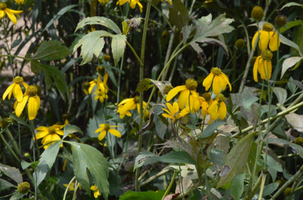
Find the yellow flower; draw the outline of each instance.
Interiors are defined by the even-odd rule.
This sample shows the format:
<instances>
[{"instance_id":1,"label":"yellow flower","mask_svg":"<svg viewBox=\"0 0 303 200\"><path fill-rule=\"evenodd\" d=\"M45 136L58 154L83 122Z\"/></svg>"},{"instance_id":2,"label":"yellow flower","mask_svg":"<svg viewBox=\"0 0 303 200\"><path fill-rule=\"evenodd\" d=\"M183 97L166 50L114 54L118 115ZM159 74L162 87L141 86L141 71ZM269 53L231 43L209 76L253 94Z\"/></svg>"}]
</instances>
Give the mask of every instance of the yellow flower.
<instances>
[{"instance_id":1,"label":"yellow flower","mask_svg":"<svg viewBox=\"0 0 303 200\"><path fill-rule=\"evenodd\" d=\"M24 2L24 0L16 0L14 1L18 4L23 4Z\"/></svg>"},{"instance_id":2,"label":"yellow flower","mask_svg":"<svg viewBox=\"0 0 303 200\"><path fill-rule=\"evenodd\" d=\"M166 105L168 109L168 110L164 108L161 109L163 110L167 113L162 114L162 116L168 118L172 119L172 122L175 122L175 120L180 118L181 117L179 113L179 106L177 102L174 102L172 106L170 103L166 103Z\"/></svg>"},{"instance_id":3,"label":"yellow flower","mask_svg":"<svg viewBox=\"0 0 303 200\"><path fill-rule=\"evenodd\" d=\"M4 18L7 15L12 22L13 22L16 26L17 20L14 14L19 14L23 12L23 11L12 10L12 9L7 8L7 7L6 3L4 3L0 2L0 19Z\"/></svg>"},{"instance_id":4,"label":"yellow flower","mask_svg":"<svg viewBox=\"0 0 303 200\"><path fill-rule=\"evenodd\" d=\"M108 74L107 72L104 76L103 81L101 81L101 78L99 74L98 77L99 78L92 80L94 81L90 81L90 86L88 90L89 94L90 94L95 86L96 84L97 86L97 90L98 88L100 89L106 93L108 92L108 86L106 85L108 78Z\"/></svg>"},{"instance_id":5,"label":"yellow flower","mask_svg":"<svg viewBox=\"0 0 303 200\"><path fill-rule=\"evenodd\" d=\"M224 101L225 101L225 99L224 95L220 94L219 94L209 107L208 109L208 113L209 113L212 119L212 120L216 120L219 116L220 119L224 119L226 117L227 111L226 105Z\"/></svg>"},{"instance_id":6,"label":"yellow flower","mask_svg":"<svg viewBox=\"0 0 303 200\"><path fill-rule=\"evenodd\" d=\"M98 0L101 4L106 5L109 1L110 0Z\"/></svg>"},{"instance_id":7,"label":"yellow flower","mask_svg":"<svg viewBox=\"0 0 303 200\"><path fill-rule=\"evenodd\" d=\"M94 197L97 198L99 197L97 196L101 196L101 195L96 185L93 185L93 187L92 185L90 189L94 192Z\"/></svg>"},{"instance_id":8,"label":"yellow flower","mask_svg":"<svg viewBox=\"0 0 303 200\"><path fill-rule=\"evenodd\" d=\"M133 97L135 98L131 98L125 99L118 104L118 108L117 112L118 114L119 112L121 120L126 115L130 116L131 114L127 111L137 108L139 115L140 113L140 97L138 96ZM147 105L146 102L143 101L143 108L144 110ZM148 116L148 110L146 110L144 114L147 114Z\"/></svg>"},{"instance_id":9,"label":"yellow flower","mask_svg":"<svg viewBox=\"0 0 303 200\"><path fill-rule=\"evenodd\" d=\"M16 76L13 80L13 84L10 85L6 90L3 95L3 99L4 101L8 94L8 100L9 98L10 100L12 93L15 98L16 98L18 102L22 101L23 95L23 93L21 89L20 84L22 83L25 88L29 87L28 86L24 81L22 77L18 76Z\"/></svg>"},{"instance_id":10,"label":"yellow flower","mask_svg":"<svg viewBox=\"0 0 303 200\"><path fill-rule=\"evenodd\" d=\"M261 77L261 79L265 80L269 80L271 78L272 70L272 64L271 60L273 55L272 54L269 50L268 50L263 53L263 56L258 56L255 61L253 69L253 75L255 82L258 82L258 72L260 73Z\"/></svg>"},{"instance_id":11,"label":"yellow flower","mask_svg":"<svg viewBox=\"0 0 303 200\"><path fill-rule=\"evenodd\" d=\"M280 41L277 32L273 31L273 26L271 23L265 22L262 29L255 33L252 40L252 47L255 52L255 44L258 39L258 45L262 52L264 52L268 47L269 44L269 49L272 51L276 51L280 45Z\"/></svg>"},{"instance_id":12,"label":"yellow flower","mask_svg":"<svg viewBox=\"0 0 303 200\"><path fill-rule=\"evenodd\" d=\"M43 145L44 149L46 149L55 141L61 140L60 136L59 135L63 136L64 134L63 130L62 129L61 131L59 126L51 126L49 127L41 126L35 129L38 131L36 135L36 139L39 139L43 138L41 142L44 146ZM62 147L62 144L61 145Z\"/></svg>"},{"instance_id":13,"label":"yellow flower","mask_svg":"<svg viewBox=\"0 0 303 200\"><path fill-rule=\"evenodd\" d=\"M101 132L98 137L99 142L100 141L103 140L103 139L105 136L107 132L108 132L115 136L120 138L121 136L121 134L118 130L114 129L111 128L115 127L119 127L115 125L110 125L107 123L103 124L98 125L101 127L99 128L94 132L96 133Z\"/></svg>"},{"instance_id":14,"label":"yellow flower","mask_svg":"<svg viewBox=\"0 0 303 200\"><path fill-rule=\"evenodd\" d=\"M215 67L214 66L211 70L211 73L204 79L203 83L202 83L205 88L206 91L208 91L212 84L212 89L215 95L216 93L216 95L220 94L221 90L225 90L227 85L229 85L230 92L232 90L231 83L230 85L229 79L219 68Z\"/></svg>"},{"instance_id":15,"label":"yellow flower","mask_svg":"<svg viewBox=\"0 0 303 200\"><path fill-rule=\"evenodd\" d=\"M211 98L211 93L207 92L208 93L204 93L201 98L200 96L199 98L200 102L200 106L202 107L201 109L202 115L205 119L205 117L208 112L208 109L209 105L214 101Z\"/></svg>"},{"instance_id":16,"label":"yellow flower","mask_svg":"<svg viewBox=\"0 0 303 200\"><path fill-rule=\"evenodd\" d=\"M165 0L171 5L172 5L172 1L170 0ZM161 0L162 2L164 1L162 0Z\"/></svg>"},{"instance_id":17,"label":"yellow flower","mask_svg":"<svg viewBox=\"0 0 303 200\"><path fill-rule=\"evenodd\" d=\"M90 83L88 82L84 82L83 84L82 82L82 87L85 94L88 95L89 93Z\"/></svg>"},{"instance_id":18,"label":"yellow flower","mask_svg":"<svg viewBox=\"0 0 303 200\"><path fill-rule=\"evenodd\" d=\"M26 91L23 98L21 102L18 102L16 107L15 110L17 116L19 117L24 109L25 106L28 101L28 107L27 105L28 110L28 114L29 120L31 120L35 119L38 110L40 106L40 99L38 95L37 94L38 90L36 86L31 85L26 88Z\"/></svg>"},{"instance_id":19,"label":"yellow flower","mask_svg":"<svg viewBox=\"0 0 303 200\"><path fill-rule=\"evenodd\" d=\"M68 186L68 184L63 184L64 188L65 186L66 188L67 186L69 191L74 191L75 187L75 185L73 181L69 186L69 187ZM81 190L81 185L79 184L78 185L78 186Z\"/></svg>"},{"instance_id":20,"label":"yellow flower","mask_svg":"<svg viewBox=\"0 0 303 200\"><path fill-rule=\"evenodd\" d=\"M116 5L120 4L118 5L123 5L128 2L130 3L130 7L133 9L135 9L136 5L138 5L141 13L143 11L143 7L141 3L140 4L139 0L118 0L117 4Z\"/></svg>"},{"instance_id":21,"label":"yellow flower","mask_svg":"<svg viewBox=\"0 0 303 200\"><path fill-rule=\"evenodd\" d=\"M197 85L197 81L196 81L193 79L187 79L185 85L178 86L170 90L167 96L166 100L169 101L173 98L180 92L181 92L178 99L179 108L182 109L188 104L188 101L191 95L198 96L199 96L197 92L196 91Z\"/></svg>"},{"instance_id":22,"label":"yellow flower","mask_svg":"<svg viewBox=\"0 0 303 200\"><path fill-rule=\"evenodd\" d=\"M108 73L107 72L104 76L104 81L101 81L100 76L101 75L98 75L97 84L97 90L93 93L96 95L94 99L97 100L99 99L102 104L104 101L104 99L108 99L108 95L107 94L108 90L108 86L106 85L108 77Z\"/></svg>"}]
</instances>

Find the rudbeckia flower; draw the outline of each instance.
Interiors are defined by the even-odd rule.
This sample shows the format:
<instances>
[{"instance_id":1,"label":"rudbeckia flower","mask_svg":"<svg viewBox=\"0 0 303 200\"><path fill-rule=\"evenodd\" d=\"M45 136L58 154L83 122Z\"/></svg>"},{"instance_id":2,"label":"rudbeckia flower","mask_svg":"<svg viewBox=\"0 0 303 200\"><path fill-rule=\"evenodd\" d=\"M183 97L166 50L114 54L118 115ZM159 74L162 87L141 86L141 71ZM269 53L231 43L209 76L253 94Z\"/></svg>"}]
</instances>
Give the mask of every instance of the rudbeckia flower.
<instances>
[{"instance_id":1,"label":"rudbeckia flower","mask_svg":"<svg viewBox=\"0 0 303 200\"><path fill-rule=\"evenodd\" d=\"M97 85L97 89L99 88L103 90L101 91L105 91L107 94L108 90L108 86L106 85L108 78L108 74L107 72L104 76L104 80L102 82L101 79L100 74L99 74L97 79L95 79L92 81L90 81L90 86L88 90L88 91L90 95L92 91L95 86Z\"/></svg>"},{"instance_id":2,"label":"rudbeckia flower","mask_svg":"<svg viewBox=\"0 0 303 200\"><path fill-rule=\"evenodd\" d=\"M212 84L212 89L214 93L215 94L217 95L221 93L221 90L225 90L227 85L229 85L230 92L232 90L231 83L230 85L229 79L221 70L220 68L214 67L211 69L211 73L204 79L203 83L202 83L205 88L206 91L208 91Z\"/></svg>"},{"instance_id":3,"label":"rudbeckia flower","mask_svg":"<svg viewBox=\"0 0 303 200\"><path fill-rule=\"evenodd\" d=\"M82 87L85 94L88 95L89 93L90 83L88 82L84 82L83 84L82 82Z\"/></svg>"},{"instance_id":4,"label":"rudbeckia flower","mask_svg":"<svg viewBox=\"0 0 303 200\"><path fill-rule=\"evenodd\" d=\"M118 108L117 112L118 114L119 112L121 120L126 115L130 116L128 111L130 110L134 110L136 107L138 112L140 115L140 97L138 96L133 97L135 98L131 98L125 99L118 104ZM146 102L143 101L143 108L144 110L147 105ZM148 110L145 111L147 112L143 114L148 114Z\"/></svg>"},{"instance_id":5,"label":"rudbeckia flower","mask_svg":"<svg viewBox=\"0 0 303 200\"><path fill-rule=\"evenodd\" d=\"M23 97L23 93L21 89L20 84L22 83L25 88L29 87L28 86L24 81L22 77L18 76L16 76L13 80L13 84L9 86L6 90L3 95L3 99L4 101L8 94L8 99L10 99L12 94L13 94L13 95L17 100L19 102L21 101Z\"/></svg>"},{"instance_id":6,"label":"rudbeckia flower","mask_svg":"<svg viewBox=\"0 0 303 200\"><path fill-rule=\"evenodd\" d=\"M108 90L108 86L106 84L108 78L108 74L107 72L104 76L104 81L101 81L100 76L100 75L98 76L97 83L97 90L93 93L96 95L94 99L97 100L99 99L102 104L104 101L104 99L108 99L108 95L107 94Z\"/></svg>"},{"instance_id":7,"label":"rudbeckia flower","mask_svg":"<svg viewBox=\"0 0 303 200\"><path fill-rule=\"evenodd\" d=\"M262 79L266 81L270 79L272 74L272 64L271 60L273 55L269 50L266 50L263 54L263 56L258 56L255 61L254 64L253 71L253 75L255 82L258 82L258 71Z\"/></svg>"},{"instance_id":8,"label":"rudbeckia flower","mask_svg":"<svg viewBox=\"0 0 303 200\"><path fill-rule=\"evenodd\" d=\"M190 98L191 95L193 95L193 97L198 97L199 95L196 91L197 85L197 81L193 79L187 79L185 85L178 86L170 90L167 96L166 100L169 101L173 98L180 92L181 92L178 99L179 108L182 109L190 103L190 104L195 105L196 105L196 102L188 102ZM195 101L197 99L191 99ZM200 102L198 101L197 101L198 103Z\"/></svg>"},{"instance_id":9,"label":"rudbeckia flower","mask_svg":"<svg viewBox=\"0 0 303 200\"><path fill-rule=\"evenodd\" d=\"M35 129L39 132L36 135L36 139L39 139L43 138L41 142L44 146L43 145L44 149L46 149L55 141L61 140L61 139L59 135L63 136L64 134L63 130L60 130L59 126L51 126L49 127L41 126ZM62 144L61 145L62 147Z\"/></svg>"},{"instance_id":10,"label":"rudbeckia flower","mask_svg":"<svg viewBox=\"0 0 303 200\"><path fill-rule=\"evenodd\" d=\"M98 0L101 4L106 5L109 1L110 0Z\"/></svg>"},{"instance_id":11,"label":"rudbeckia flower","mask_svg":"<svg viewBox=\"0 0 303 200\"><path fill-rule=\"evenodd\" d=\"M16 25L17 24L17 20L15 16L15 14L19 14L23 12L22 10L20 11L14 10L7 8L7 4L5 3L0 2L0 19L4 18L7 15L12 22Z\"/></svg>"},{"instance_id":12,"label":"rudbeckia flower","mask_svg":"<svg viewBox=\"0 0 303 200\"><path fill-rule=\"evenodd\" d=\"M174 121L178 119L181 117L179 111L179 106L177 102L174 102L172 106L170 103L166 103L166 105L168 109L168 110L164 108L161 109L163 110L167 113L162 114L163 117L172 119L172 122L176 122Z\"/></svg>"},{"instance_id":13,"label":"rudbeckia flower","mask_svg":"<svg viewBox=\"0 0 303 200\"><path fill-rule=\"evenodd\" d=\"M16 0L14 1L18 4L23 4L24 2L24 0Z\"/></svg>"},{"instance_id":14,"label":"rudbeckia flower","mask_svg":"<svg viewBox=\"0 0 303 200\"><path fill-rule=\"evenodd\" d=\"M110 125L107 123L103 124L98 125L101 127L99 128L94 132L96 133L101 132L98 137L99 142L100 141L103 140L103 139L105 136L107 132L108 132L115 136L120 138L121 136L121 134L118 130L114 129L111 128L115 127L119 127L115 125Z\"/></svg>"},{"instance_id":15,"label":"rudbeckia flower","mask_svg":"<svg viewBox=\"0 0 303 200\"><path fill-rule=\"evenodd\" d=\"M116 5L123 5L128 2L130 3L130 7L133 9L135 9L136 5L138 5L141 13L143 11L143 7L141 3L140 4L139 0L118 0Z\"/></svg>"},{"instance_id":16,"label":"rudbeckia flower","mask_svg":"<svg viewBox=\"0 0 303 200\"><path fill-rule=\"evenodd\" d=\"M93 185L93 187L92 185L90 189L94 192L94 197L97 198L99 197L97 196L101 196L101 195L96 185Z\"/></svg>"},{"instance_id":17,"label":"rudbeckia flower","mask_svg":"<svg viewBox=\"0 0 303 200\"><path fill-rule=\"evenodd\" d=\"M208 112L208 109L209 105L214 101L211 98L211 93L207 92L208 93L205 93L201 96L203 97L199 97L201 109L202 116L205 118L205 117Z\"/></svg>"},{"instance_id":18,"label":"rudbeckia flower","mask_svg":"<svg viewBox=\"0 0 303 200\"><path fill-rule=\"evenodd\" d=\"M262 52L264 52L268 47L269 45L269 49L272 51L276 51L280 45L280 41L277 32L273 31L273 26L271 23L265 22L262 29L255 33L252 40L252 47L255 52L255 44L258 39L258 45Z\"/></svg>"},{"instance_id":19,"label":"rudbeckia flower","mask_svg":"<svg viewBox=\"0 0 303 200\"><path fill-rule=\"evenodd\" d=\"M16 107L15 110L17 116L19 117L24 109L25 106L28 101L28 107L27 105L28 110L28 114L29 120L31 120L35 119L38 110L40 106L40 99L38 95L37 94L38 90L36 86L31 85L26 88L26 91L23 98L21 102L18 102Z\"/></svg>"},{"instance_id":20,"label":"rudbeckia flower","mask_svg":"<svg viewBox=\"0 0 303 200\"><path fill-rule=\"evenodd\" d=\"M224 101L225 101L225 99L224 95L220 94L216 97L216 98L211 104L208 109L208 112L212 119L212 120L216 120L218 117L223 120L226 117L227 111L226 105Z\"/></svg>"},{"instance_id":21,"label":"rudbeckia flower","mask_svg":"<svg viewBox=\"0 0 303 200\"><path fill-rule=\"evenodd\" d=\"M65 186L66 188L67 186L69 191L74 191L75 187L75 185L73 181L69 186L69 187L68 186L68 184L63 184L64 188ZM81 190L81 186L78 182L78 186Z\"/></svg>"}]
</instances>

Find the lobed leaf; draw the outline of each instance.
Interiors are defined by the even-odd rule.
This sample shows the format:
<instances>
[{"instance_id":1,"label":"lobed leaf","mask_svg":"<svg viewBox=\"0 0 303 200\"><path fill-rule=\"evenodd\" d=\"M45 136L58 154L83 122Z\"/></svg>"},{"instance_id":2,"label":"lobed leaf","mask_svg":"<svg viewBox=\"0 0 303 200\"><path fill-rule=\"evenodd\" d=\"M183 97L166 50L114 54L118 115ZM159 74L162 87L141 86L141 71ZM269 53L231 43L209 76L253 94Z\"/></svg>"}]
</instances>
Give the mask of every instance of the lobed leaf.
<instances>
[{"instance_id":1,"label":"lobed leaf","mask_svg":"<svg viewBox=\"0 0 303 200\"><path fill-rule=\"evenodd\" d=\"M75 32L80 28L84 27L86 25L99 25L104 26L108 28L118 34L122 34L121 30L119 28L111 19L104 17L95 16L93 17L89 17L84 19L80 22L78 24L75 30Z\"/></svg>"},{"instance_id":2,"label":"lobed leaf","mask_svg":"<svg viewBox=\"0 0 303 200\"><path fill-rule=\"evenodd\" d=\"M112 52L115 64L116 67L117 65L117 64L121 58L124 54L126 43L126 36L122 34L117 34L119 35L114 35L112 36L112 40L111 44Z\"/></svg>"}]
</instances>

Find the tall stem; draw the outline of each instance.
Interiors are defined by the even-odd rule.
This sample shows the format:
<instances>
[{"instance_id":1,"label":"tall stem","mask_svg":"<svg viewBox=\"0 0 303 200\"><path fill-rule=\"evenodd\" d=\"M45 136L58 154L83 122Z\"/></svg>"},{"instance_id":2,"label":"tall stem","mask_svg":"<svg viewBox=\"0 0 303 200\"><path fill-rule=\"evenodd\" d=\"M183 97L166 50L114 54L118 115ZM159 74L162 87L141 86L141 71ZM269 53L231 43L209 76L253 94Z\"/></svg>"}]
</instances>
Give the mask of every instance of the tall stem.
<instances>
[{"instance_id":1,"label":"tall stem","mask_svg":"<svg viewBox=\"0 0 303 200\"><path fill-rule=\"evenodd\" d=\"M142 39L141 48L141 57L140 55L142 65L140 65L140 82L143 80L144 76L144 65L145 51L145 47L147 31L148 24L150 11L151 9L152 0L149 0L148 3L146 13L144 26ZM140 92L140 116L139 129L140 131L142 127L143 117L143 92ZM140 168L137 168L135 174L135 190L138 191L139 191L139 185L138 181L139 173ZM142 142L142 135L141 133L138 137L138 144L137 155L141 152Z\"/></svg>"}]
</instances>

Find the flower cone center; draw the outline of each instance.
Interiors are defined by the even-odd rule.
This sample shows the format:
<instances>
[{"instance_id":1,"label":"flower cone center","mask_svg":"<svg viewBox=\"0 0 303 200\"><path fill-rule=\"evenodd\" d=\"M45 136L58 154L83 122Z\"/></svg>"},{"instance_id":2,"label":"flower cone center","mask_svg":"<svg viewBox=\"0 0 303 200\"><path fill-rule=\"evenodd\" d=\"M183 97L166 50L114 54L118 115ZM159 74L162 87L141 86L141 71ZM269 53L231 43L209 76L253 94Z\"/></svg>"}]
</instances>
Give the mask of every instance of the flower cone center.
<instances>
[{"instance_id":1,"label":"flower cone center","mask_svg":"<svg viewBox=\"0 0 303 200\"><path fill-rule=\"evenodd\" d=\"M262 56L264 60L271 60L273 56L273 55L271 51L267 49L267 50L263 52Z\"/></svg>"},{"instance_id":2,"label":"flower cone center","mask_svg":"<svg viewBox=\"0 0 303 200\"><path fill-rule=\"evenodd\" d=\"M224 95L223 94L219 94L216 98L220 101L224 101L225 99Z\"/></svg>"},{"instance_id":3,"label":"flower cone center","mask_svg":"<svg viewBox=\"0 0 303 200\"><path fill-rule=\"evenodd\" d=\"M202 96L208 103L211 99L211 95L208 91L207 93L202 94Z\"/></svg>"},{"instance_id":4,"label":"flower cone center","mask_svg":"<svg viewBox=\"0 0 303 200\"><path fill-rule=\"evenodd\" d=\"M31 85L31 86L28 87L26 93L27 91L27 94L31 97L33 97L37 95L38 90L36 86Z\"/></svg>"},{"instance_id":5,"label":"flower cone center","mask_svg":"<svg viewBox=\"0 0 303 200\"><path fill-rule=\"evenodd\" d=\"M110 126L107 122L104 126L104 130L107 131L110 129Z\"/></svg>"},{"instance_id":6,"label":"flower cone center","mask_svg":"<svg viewBox=\"0 0 303 200\"><path fill-rule=\"evenodd\" d=\"M13 83L20 84L25 81L23 80L25 79L21 78L23 77L17 76L13 79ZM0 10L1 8L1 2L0 4Z\"/></svg>"},{"instance_id":7,"label":"flower cone center","mask_svg":"<svg viewBox=\"0 0 303 200\"><path fill-rule=\"evenodd\" d=\"M0 10L3 10L7 8L7 7L6 3L2 3L1 1L0 6Z\"/></svg>"},{"instance_id":8,"label":"flower cone center","mask_svg":"<svg viewBox=\"0 0 303 200\"><path fill-rule=\"evenodd\" d=\"M213 67L211 71L214 75L220 75L222 72L220 68L214 67Z\"/></svg>"},{"instance_id":9,"label":"flower cone center","mask_svg":"<svg viewBox=\"0 0 303 200\"><path fill-rule=\"evenodd\" d=\"M82 85L83 88L87 90L88 90L90 86L89 82L84 82Z\"/></svg>"},{"instance_id":10,"label":"flower cone center","mask_svg":"<svg viewBox=\"0 0 303 200\"><path fill-rule=\"evenodd\" d=\"M273 24L266 22L265 22L263 26L262 30L270 32L271 31L273 31L273 27L274 29Z\"/></svg>"},{"instance_id":11,"label":"flower cone center","mask_svg":"<svg viewBox=\"0 0 303 200\"><path fill-rule=\"evenodd\" d=\"M196 80L192 79L187 79L185 85L188 90L196 90L197 86L198 85Z\"/></svg>"},{"instance_id":12,"label":"flower cone center","mask_svg":"<svg viewBox=\"0 0 303 200\"><path fill-rule=\"evenodd\" d=\"M136 104L140 102L140 97L139 96L135 96L134 99L134 103Z\"/></svg>"},{"instance_id":13,"label":"flower cone center","mask_svg":"<svg viewBox=\"0 0 303 200\"><path fill-rule=\"evenodd\" d=\"M51 126L51 127L48 128L49 135L50 134L56 134L55 128Z\"/></svg>"}]
</instances>

